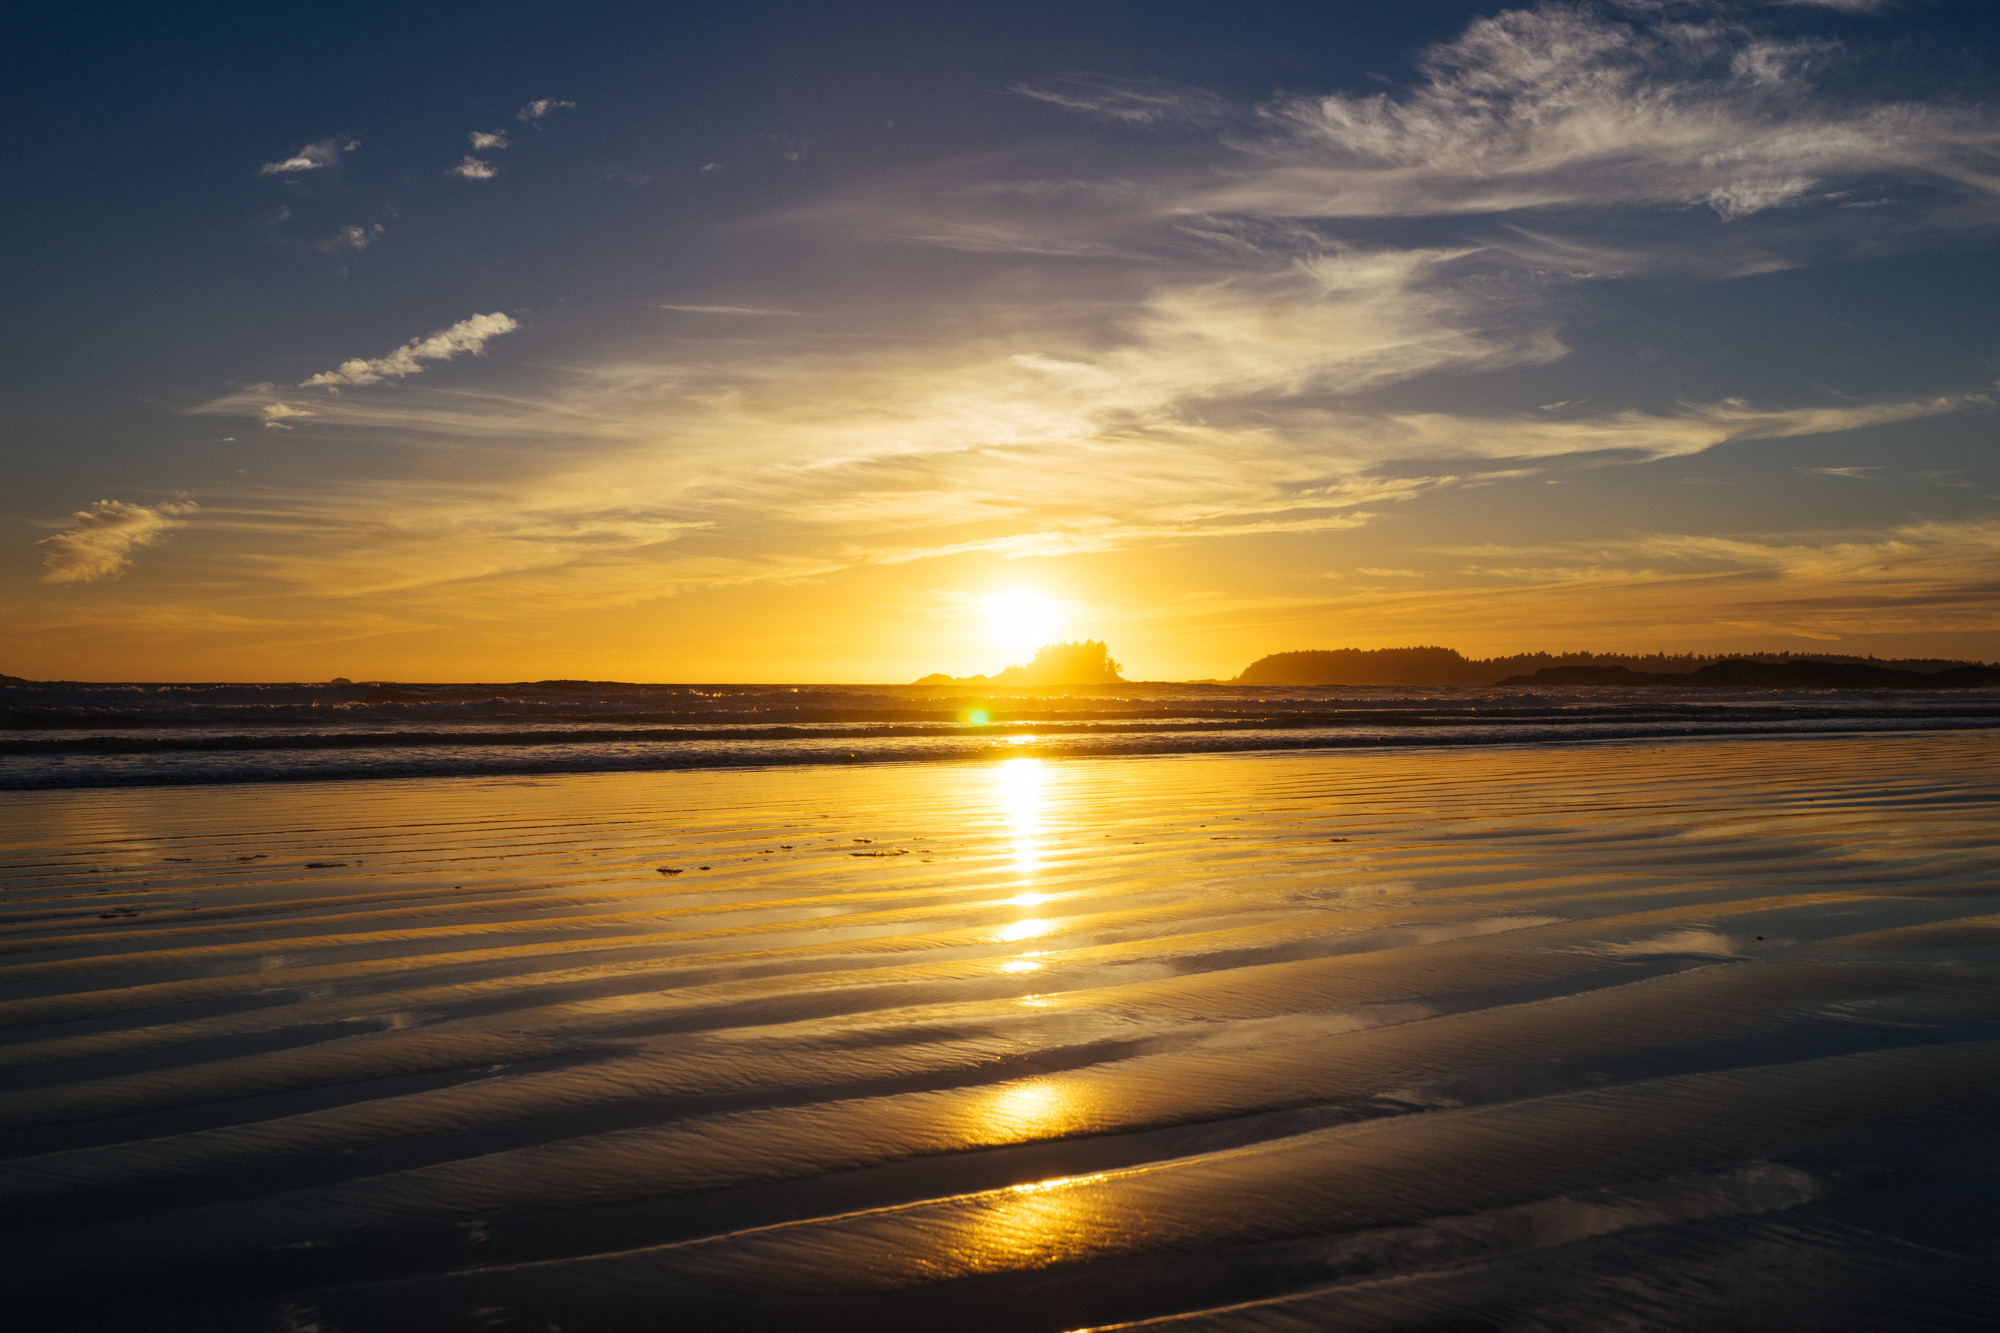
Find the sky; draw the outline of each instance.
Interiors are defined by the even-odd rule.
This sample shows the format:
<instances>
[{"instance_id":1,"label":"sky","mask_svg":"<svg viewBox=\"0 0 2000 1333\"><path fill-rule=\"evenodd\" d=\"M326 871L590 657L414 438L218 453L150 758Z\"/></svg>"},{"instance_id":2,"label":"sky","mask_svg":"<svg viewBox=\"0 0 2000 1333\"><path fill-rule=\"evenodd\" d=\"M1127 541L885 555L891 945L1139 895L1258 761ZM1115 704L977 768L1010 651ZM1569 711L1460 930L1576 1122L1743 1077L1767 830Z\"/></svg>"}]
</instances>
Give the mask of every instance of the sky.
<instances>
[{"instance_id":1,"label":"sky","mask_svg":"<svg viewBox=\"0 0 2000 1333\"><path fill-rule=\"evenodd\" d=\"M1106 643L1134 680L1227 677L1272 651L1441 644L1477 657L1522 651L1781 651L2000 659L2000 8L1981 0L1632 0L1511 6L1461 1L735 4L20 6L0 38L11 101L0 388L0 672L42 679L876 681L993 671L1021 657L995 620Z\"/></svg>"}]
</instances>

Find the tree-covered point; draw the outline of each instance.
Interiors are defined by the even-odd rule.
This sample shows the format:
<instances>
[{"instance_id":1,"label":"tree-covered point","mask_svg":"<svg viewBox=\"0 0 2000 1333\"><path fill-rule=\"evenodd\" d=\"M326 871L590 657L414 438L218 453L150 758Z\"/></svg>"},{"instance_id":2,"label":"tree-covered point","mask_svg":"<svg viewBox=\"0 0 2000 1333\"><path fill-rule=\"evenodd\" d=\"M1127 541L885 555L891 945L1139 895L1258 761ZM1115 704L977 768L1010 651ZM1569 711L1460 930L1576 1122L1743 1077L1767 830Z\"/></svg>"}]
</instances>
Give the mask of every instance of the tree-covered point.
<instances>
[{"instance_id":1,"label":"tree-covered point","mask_svg":"<svg viewBox=\"0 0 2000 1333\"><path fill-rule=\"evenodd\" d=\"M955 678L941 673L921 679L915 684L986 684L1019 687L1123 683L1122 666L1109 657L1107 644L1098 640L1044 644L1029 663L1010 666L990 677L982 676Z\"/></svg>"},{"instance_id":2,"label":"tree-covered point","mask_svg":"<svg viewBox=\"0 0 2000 1333\"><path fill-rule=\"evenodd\" d=\"M1728 660L1778 664L1817 662L1849 664L1928 674L1981 664L1941 659L1879 659L1819 653L1806 655L1787 652L1713 654L1527 653L1472 660L1450 648L1426 646L1368 650L1351 648L1277 653L1254 661L1232 683L1251 685L1374 685L1416 687L1484 686L1551 668L1583 667L1620 668L1630 672L1684 675Z\"/></svg>"}]
</instances>

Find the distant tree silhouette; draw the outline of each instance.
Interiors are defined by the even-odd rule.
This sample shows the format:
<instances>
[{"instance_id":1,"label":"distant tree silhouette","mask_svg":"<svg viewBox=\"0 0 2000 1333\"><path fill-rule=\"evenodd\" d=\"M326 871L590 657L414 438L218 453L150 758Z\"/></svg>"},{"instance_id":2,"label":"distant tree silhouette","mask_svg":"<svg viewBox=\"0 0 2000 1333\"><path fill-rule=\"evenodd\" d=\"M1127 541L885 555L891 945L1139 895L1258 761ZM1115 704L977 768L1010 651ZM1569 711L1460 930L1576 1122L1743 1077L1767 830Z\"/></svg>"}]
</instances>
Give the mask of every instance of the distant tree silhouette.
<instances>
[{"instance_id":1,"label":"distant tree silhouette","mask_svg":"<svg viewBox=\"0 0 2000 1333\"><path fill-rule=\"evenodd\" d=\"M1884 659L1828 654L1797 654L1790 652L1719 654L1624 654L1581 651L1524 653L1485 659L1467 659L1454 649L1428 646L1366 650L1350 648L1278 653L1256 660L1235 679L1235 683L1257 685L1485 686L1504 679L1554 667L1605 667L1656 673L1688 673L1728 660L1781 664L1810 662L1843 663L1931 673L1978 663L1941 659Z\"/></svg>"},{"instance_id":2,"label":"distant tree silhouette","mask_svg":"<svg viewBox=\"0 0 2000 1333\"><path fill-rule=\"evenodd\" d=\"M1080 642L1062 642L1042 646L1030 663L1007 667L992 678L995 684L1045 686L1114 683L1122 682L1122 667L1109 657L1107 645L1100 641L1089 640Z\"/></svg>"}]
</instances>

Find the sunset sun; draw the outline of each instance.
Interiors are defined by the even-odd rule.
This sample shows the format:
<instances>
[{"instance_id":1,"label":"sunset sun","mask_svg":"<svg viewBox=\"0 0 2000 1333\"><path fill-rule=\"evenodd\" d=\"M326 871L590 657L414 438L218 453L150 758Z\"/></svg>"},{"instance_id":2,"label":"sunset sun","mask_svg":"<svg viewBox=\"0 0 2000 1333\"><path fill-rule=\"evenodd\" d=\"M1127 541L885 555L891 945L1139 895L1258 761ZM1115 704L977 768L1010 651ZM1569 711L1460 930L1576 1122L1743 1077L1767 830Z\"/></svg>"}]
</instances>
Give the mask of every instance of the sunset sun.
<instances>
[{"instance_id":1,"label":"sunset sun","mask_svg":"<svg viewBox=\"0 0 2000 1333\"><path fill-rule=\"evenodd\" d=\"M989 643L1005 652L1013 660L1031 655L1037 648L1053 639L1065 619L1062 605L1046 598L1027 592L1010 592L986 597L981 604L986 623L986 636Z\"/></svg>"}]
</instances>

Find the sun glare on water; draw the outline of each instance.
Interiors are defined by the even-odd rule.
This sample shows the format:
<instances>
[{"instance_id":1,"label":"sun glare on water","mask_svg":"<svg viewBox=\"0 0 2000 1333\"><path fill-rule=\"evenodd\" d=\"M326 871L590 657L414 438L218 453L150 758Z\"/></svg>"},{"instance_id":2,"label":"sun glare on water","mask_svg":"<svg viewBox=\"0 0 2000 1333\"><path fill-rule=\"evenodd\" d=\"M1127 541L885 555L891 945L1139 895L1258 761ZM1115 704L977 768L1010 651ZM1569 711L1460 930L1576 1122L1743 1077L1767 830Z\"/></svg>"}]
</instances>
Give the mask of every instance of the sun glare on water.
<instances>
[{"instance_id":1,"label":"sun glare on water","mask_svg":"<svg viewBox=\"0 0 2000 1333\"><path fill-rule=\"evenodd\" d=\"M1009 662L1024 660L1044 644L1052 642L1065 617L1059 603L1030 593L1011 592L987 597L983 602L989 642L1009 654Z\"/></svg>"}]
</instances>

